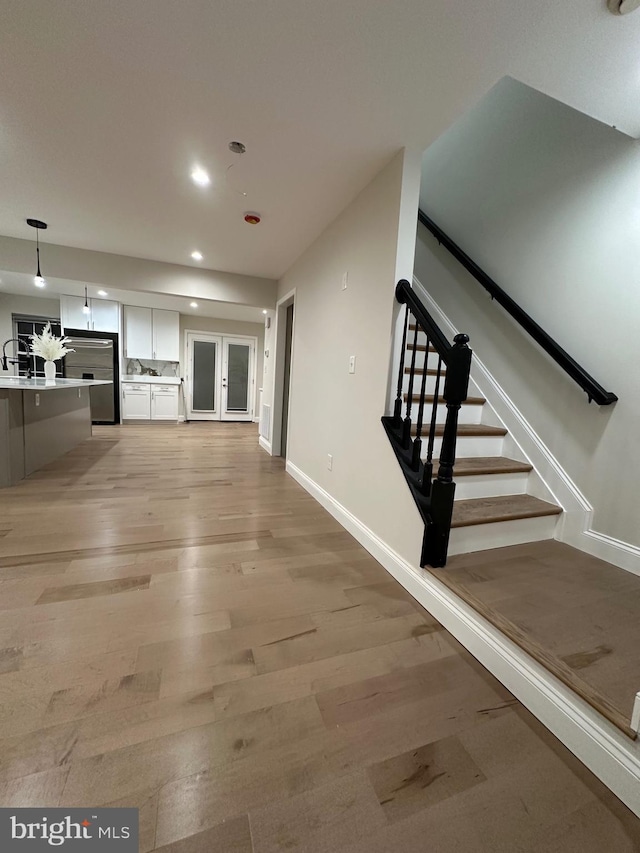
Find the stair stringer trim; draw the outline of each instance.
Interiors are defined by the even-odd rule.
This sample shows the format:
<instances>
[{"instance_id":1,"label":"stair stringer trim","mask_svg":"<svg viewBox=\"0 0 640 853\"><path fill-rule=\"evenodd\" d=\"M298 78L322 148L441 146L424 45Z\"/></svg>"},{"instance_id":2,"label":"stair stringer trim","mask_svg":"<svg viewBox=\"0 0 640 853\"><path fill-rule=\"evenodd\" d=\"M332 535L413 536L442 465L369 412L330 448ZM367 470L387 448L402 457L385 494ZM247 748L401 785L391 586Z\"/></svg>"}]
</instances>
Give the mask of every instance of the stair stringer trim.
<instances>
[{"instance_id":1,"label":"stair stringer trim","mask_svg":"<svg viewBox=\"0 0 640 853\"><path fill-rule=\"evenodd\" d=\"M555 538L585 552L640 576L640 548L597 531L592 528L593 507L517 407L513 403L500 384L474 351L472 366L472 379L497 415L503 422L509 434L506 438L514 442L526 460L533 465L534 470L557 504L564 509L558 520ZM413 284L430 311L452 337L459 332L418 279L414 275Z\"/></svg>"},{"instance_id":2,"label":"stair stringer trim","mask_svg":"<svg viewBox=\"0 0 640 853\"><path fill-rule=\"evenodd\" d=\"M414 567L292 462L286 461L286 471L340 523L373 557L535 716L596 776L640 818L640 740L633 741L524 651L511 641L426 570Z\"/></svg>"}]
</instances>

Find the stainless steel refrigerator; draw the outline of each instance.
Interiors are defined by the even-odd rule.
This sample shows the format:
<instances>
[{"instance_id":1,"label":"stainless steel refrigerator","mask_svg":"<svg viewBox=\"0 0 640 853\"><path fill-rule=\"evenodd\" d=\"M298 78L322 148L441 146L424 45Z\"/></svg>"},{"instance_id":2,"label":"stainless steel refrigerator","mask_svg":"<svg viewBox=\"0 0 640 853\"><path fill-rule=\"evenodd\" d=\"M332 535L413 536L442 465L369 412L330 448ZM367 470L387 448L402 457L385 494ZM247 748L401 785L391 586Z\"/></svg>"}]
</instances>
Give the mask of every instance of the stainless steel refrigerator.
<instances>
[{"instance_id":1,"label":"stainless steel refrigerator","mask_svg":"<svg viewBox=\"0 0 640 853\"><path fill-rule=\"evenodd\" d=\"M63 359L65 378L109 380L112 385L94 386L90 388L90 397L92 422L98 424L112 424L120 422L118 383L118 334L91 332L80 330L66 330L65 334L71 341L66 345L74 350Z\"/></svg>"}]
</instances>

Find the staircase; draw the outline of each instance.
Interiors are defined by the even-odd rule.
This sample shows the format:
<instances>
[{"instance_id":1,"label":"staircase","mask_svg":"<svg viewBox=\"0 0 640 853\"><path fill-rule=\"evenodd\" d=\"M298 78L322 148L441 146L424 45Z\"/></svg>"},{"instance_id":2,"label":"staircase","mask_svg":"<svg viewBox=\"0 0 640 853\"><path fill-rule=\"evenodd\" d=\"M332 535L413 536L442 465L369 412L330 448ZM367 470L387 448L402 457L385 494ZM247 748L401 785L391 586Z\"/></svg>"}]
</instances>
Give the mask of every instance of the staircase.
<instances>
[{"instance_id":1,"label":"staircase","mask_svg":"<svg viewBox=\"0 0 640 853\"><path fill-rule=\"evenodd\" d=\"M381 419L425 523L425 536L420 565L445 566L447 555L552 539L562 508L556 504L544 484L470 376L472 355L466 335L457 335L452 344L448 341L408 283L402 280L396 290L397 299L406 306L394 416Z\"/></svg>"},{"instance_id":2,"label":"staircase","mask_svg":"<svg viewBox=\"0 0 640 853\"><path fill-rule=\"evenodd\" d=\"M456 457L453 476L456 486L448 553L456 554L553 538L558 518L562 511L550 495L491 407L470 377L468 397L462 404L458 418ZM427 350L427 334L413 323L409 323L409 341L404 344L409 358L413 348L413 338L417 331L415 376L422 377L424 370L424 355ZM439 453L445 426L446 406L440 392L436 416L434 453ZM437 368L427 368L425 405L433 406ZM406 366L402 399L407 402L411 368ZM419 404L419 394L413 393L413 403ZM442 381L447 376L444 364L441 369ZM435 347L430 346L428 352L436 356ZM417 433L414 425L411 436Z\"/></svg>"}]
</instances>

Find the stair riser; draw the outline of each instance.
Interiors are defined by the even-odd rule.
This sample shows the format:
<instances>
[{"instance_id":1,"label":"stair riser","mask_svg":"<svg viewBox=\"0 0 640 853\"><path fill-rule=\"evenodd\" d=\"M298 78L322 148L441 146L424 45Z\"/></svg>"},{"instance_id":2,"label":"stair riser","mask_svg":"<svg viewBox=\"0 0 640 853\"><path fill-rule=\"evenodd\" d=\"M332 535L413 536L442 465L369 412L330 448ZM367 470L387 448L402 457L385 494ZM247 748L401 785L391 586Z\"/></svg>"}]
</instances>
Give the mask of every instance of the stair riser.
<instances>
[{"instance_id":1,"label":"stair riser","mask_svg":"<svg viewBox=\"0 0 640 853\"><path fill-rule=\"evenodd\" d=\"M477 424L481 423L482 406L476 405L463 405L459 411L459 416L458 420L460 424ZM432 403L425 403L423 419L423 434L428 431L428 425L431 419L432 407ZM440 424L446 422L447 412L446 405L439 404L437 408L437 414L436 423ZM419 408L419 404L415 401L412 405L411 416L412 422L415 424L417 420ZM403 406L403 415L406 414L406 410Z\"/></svg>"},{"instance_id":2,"label":"stair riser","mask_svg":"<svg viewBox=\"0 0 640 853\"><path fill-rule=\"evenodd\" d=\"M428 375L426 383L426 394L431 395L435 394L435 388L436 376ZM414 377L413 393L416 395L420 393L421 389L422 376L417 373ZM482 396L472 382L470 382L468 392L469 396ZM403 384L403 394L408 394L409 386L409 375L405 374ZM444 390L445 376L443 373L440 380L439 394L442 395Z\"/></svg>"},{"instance_id":3,"label":"stair riser","mask_svg":"<svg viewBox=\"0 0 640 853\"><path fill-rule=\"evenodd\" d=\"M501 456L504 439L504 436L471 436L469 437L459 437L456 446L456 456L461 458L495 456ZM439 457L442 438L436 438L434 445L434 459ZM426 454L426 440L423 440L423 458Z\"/></svg>"},{"instance_id":4,"label":"stair riser","mask_svg":"<svg viewBox=\"0 0 640 853\"><path fill-rule=\"evenodd\" d=\"M430 352L428 360L428 367L431 368L436 369L438 365L438 354ZM420 368L424 366L425 352L423 351L416 351L416 358L415 367ZM405 361L405 367L410 369L411 365L412 352L408 352ZM446 371L446 366L443 361L442 369Z\"/></svg>"},{"instance_id":5,"label":"stair riser","mask_svg":"<svg viewBox=\"0 0 640 853\"><path fill-rule=\"evenodd\" d=\"M543 516L538 517L486 524L475 525L468 527L451 529L448 555L467 553L549 539L553 539L559 516Z\"/></svg>"},{"instance_id":6,"label":"stair riser","mask_svg":"<svg viewBox=\"0 0 640 853\"><path fill-rule=\"evenodd\" d=\"M527 485L528 475L524 473L494 474L486 475L467 476L456 478L454 472L454 479L456 483L455 499L460 500L493 497L508 495L523 494L527 492Z\"/></svg>"}]
</instances>

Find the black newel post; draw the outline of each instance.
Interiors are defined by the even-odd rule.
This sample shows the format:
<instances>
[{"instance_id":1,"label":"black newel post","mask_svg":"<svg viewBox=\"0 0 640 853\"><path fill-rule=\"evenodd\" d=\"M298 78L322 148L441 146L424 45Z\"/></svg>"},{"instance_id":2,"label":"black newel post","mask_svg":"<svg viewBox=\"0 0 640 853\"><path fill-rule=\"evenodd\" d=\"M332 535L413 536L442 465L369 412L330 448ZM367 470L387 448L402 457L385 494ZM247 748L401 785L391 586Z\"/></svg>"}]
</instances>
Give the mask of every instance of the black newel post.
<instances>
[{"instance_id":1,"label":"black newel post","mask_svg":"<svg viewBox=\"0 0 640 853\"><path fill-rule=\"evenodd\" d=\"M445 566L452 517L455 488L453 480L453 472L455 461L458 416L461 405L467 396L472 351L467 347L468 335L457 335L446 359L447 370L443 395L447 408L447 413L439 461L438 474L431 487L431 522L427 527L423 544L423 564L427 563L434 567Z\"/></svg>"}]
</instances>

